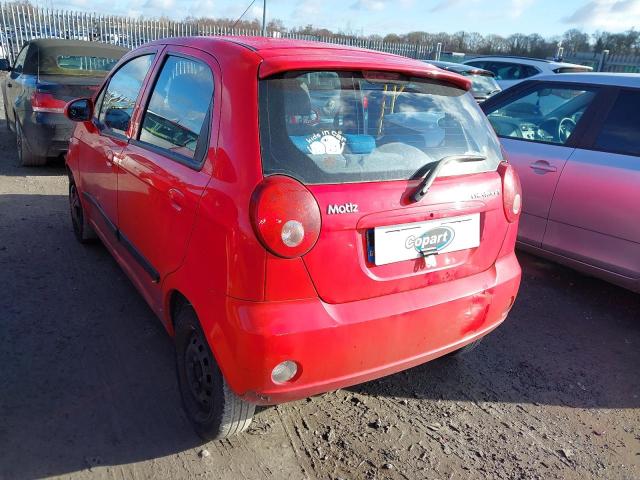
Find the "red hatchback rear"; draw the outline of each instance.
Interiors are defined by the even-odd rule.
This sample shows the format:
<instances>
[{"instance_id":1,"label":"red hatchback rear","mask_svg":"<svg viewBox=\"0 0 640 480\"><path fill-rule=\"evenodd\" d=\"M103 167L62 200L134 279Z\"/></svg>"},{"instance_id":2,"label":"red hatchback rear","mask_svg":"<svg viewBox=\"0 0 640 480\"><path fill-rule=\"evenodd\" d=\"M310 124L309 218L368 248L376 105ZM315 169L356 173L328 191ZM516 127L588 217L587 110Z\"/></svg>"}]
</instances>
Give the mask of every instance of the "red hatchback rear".
<instances>
[{"instance_id":1,"label":"red hatchback rear","mask_svg":"<svg viewBox=\"0 0 640 480\"><path fill-rule=\"evenodd\" d=\"M191 38L163 40L133 51L120 62L95 98L78 100L67 105L67 115L78 122L68 154L71 214L76 235L83 242L98 234L175 338L178 378L185 408L200 436L218 439L243 430L249 425L255 404L270 404L297 399L380 377L455 351L466 350L505 319L517 292L521 274L514 252L521 198L518 178L503 158L499 143L470 93L468 79L415 61L391 55L324 44L267 39Z\"/></svg>"}]
</instances>

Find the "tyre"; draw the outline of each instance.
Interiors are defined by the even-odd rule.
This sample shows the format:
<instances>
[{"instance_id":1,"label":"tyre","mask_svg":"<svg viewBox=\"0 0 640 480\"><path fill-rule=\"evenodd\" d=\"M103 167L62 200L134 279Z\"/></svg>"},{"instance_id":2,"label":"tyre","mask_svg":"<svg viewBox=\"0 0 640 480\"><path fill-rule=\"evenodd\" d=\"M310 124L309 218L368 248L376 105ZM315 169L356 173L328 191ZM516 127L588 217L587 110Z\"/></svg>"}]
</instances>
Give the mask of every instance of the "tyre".
<instances>
[{"instance_id":1,"label":"tyre","mask_svg":"<svg viewBox=\"0 0 640 480\"><path fill-rule=\"evenodd\" d=\"M24 166L41 166L46 164L47 159L46 157L33 154L29 148L20 124L16 117L15 122L16 142L19 165Z\"/></svg>"},{"instance_id":2,"label":"tyre","mask_svg":"<svg viewBox=\"0 0 640 480\"><path fill-rule=\"evenodd\" d=\"M476 348L480 344L483 339L481 338L459 349L449 353L445 355L445 357L454 358L459 358L465 356Z\"/></svg>"},{"instance_id":3,"label":"tyre","mask_svg":"<svg viewBox=\"0 0 640 480\"><path fill-rule=\"evenodd\" d=\"M210 349L193 308L185 303L177 313L175 323L175 340L177 376L184 409L198 435L207 441L223 439L244 431L249 427L255 410L255 406L242 400L230 389L223 376Z\"/></svg>"},{"instance_id":4,"label":"tyre","mask_svg":"<svg viewBox=\"0 0 640 480\"><path fill-rule=\"evenodd\" d=\"M69 200L70 214L74 233L78 241L83 244L92 242L97 238L93 229L87 220L84 212L79 193L74 181L70 179L69 188Z\"/></svg>"}]
</instances>

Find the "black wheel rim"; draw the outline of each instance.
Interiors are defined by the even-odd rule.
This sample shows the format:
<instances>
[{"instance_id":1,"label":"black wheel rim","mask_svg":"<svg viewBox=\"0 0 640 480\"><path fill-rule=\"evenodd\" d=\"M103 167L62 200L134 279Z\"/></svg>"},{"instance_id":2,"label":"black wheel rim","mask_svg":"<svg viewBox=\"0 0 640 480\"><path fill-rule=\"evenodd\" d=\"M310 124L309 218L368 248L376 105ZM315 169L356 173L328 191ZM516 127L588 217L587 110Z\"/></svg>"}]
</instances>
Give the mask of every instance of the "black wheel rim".
<instances>
[{"instance_id":1,"label":"black wheel rim","mask_svg":"<svg viewBox=\"0 0 640 480\"><path fill-rule=\"evenodd\" d=\"M184 367L189 391L194 402L197 408L195 413L198 418L204 420L209 416L213 408L214 402L213 392L214 391L212 363L208 348L199 334L194 330L190 335L184 355Z\"/></svg>"},{"instance_id":2,"label":"black wheel rim","mask_svg":"<svg viewBox=\"0 0 640 480\"><path fill-rule=\"evenodd\" d=\"M70 186L70 194L69 196L71 217L74 231L77 235L80 235L80 231L83 220L83 216L82 209L79 197L76 186L72 183Z\"/></svg>"}]
</instances>

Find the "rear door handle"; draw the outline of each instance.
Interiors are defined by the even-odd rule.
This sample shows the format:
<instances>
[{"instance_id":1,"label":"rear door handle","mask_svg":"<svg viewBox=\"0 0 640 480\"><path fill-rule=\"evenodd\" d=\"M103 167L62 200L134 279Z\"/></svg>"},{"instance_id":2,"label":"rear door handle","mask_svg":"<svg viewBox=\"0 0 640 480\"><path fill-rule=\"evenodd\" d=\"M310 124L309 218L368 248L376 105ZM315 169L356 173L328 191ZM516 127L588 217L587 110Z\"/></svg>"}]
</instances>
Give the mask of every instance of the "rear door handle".
<instances>
[{"instance_id":1,"label":"rear door handle","mask_svg":"<svg viewBox=\"0 0 640 480\"><path fill-rule=\"evenodd\" d=\"M11 88L13 85L11 83L7 83L7 87Z\"/></svg>"},{"instance_id":2,"label":"rear door handle","mask_svg":"<svg viewBox=\"0 0 640 480\"><path fill-rule=\"evenodd\" d=\"M106 165L109 167L113 166L114 153L110 150L107 150L105 153L106 161Z\"/></svg>"},{"instance_id":3,"label":"rear door handle","mask_svg":"<svg viewBox=\"0 0 640 480\"><path fill-rule=\"evenodd\" d=\"M171 187L168 191L168 195L170 200L171 205L175 210L180 211L184 208L185 195L179 190Z\"/></svg>"},{"instance_id":4,"label":"rear door handle","mask_svg":"<svg viewBox=\"0 0 640 480\"><path fill-rule=\"evenodd\" d=\"M557 167L556 167L552 165L547 161L543 160L539 160L529 165L531 169L535 170L533 171L538 171L546 173L555 172L557 171Z\"/></svg>"}]
</instances>

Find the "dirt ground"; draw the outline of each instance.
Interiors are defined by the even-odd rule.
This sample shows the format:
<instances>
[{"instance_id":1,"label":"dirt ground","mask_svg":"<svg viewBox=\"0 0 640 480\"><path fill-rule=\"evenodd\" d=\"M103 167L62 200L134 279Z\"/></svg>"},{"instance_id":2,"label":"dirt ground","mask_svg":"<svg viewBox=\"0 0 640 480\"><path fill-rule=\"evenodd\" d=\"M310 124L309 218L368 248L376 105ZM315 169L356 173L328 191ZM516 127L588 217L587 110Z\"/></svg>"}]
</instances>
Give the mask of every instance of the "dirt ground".
<instances>
[{"instance_id":1,"label":"dirt ground","mask_svg":"<svg viewBox=\"0 0 640 480\"><path fill-rule=\"evenodd\" d=\"M380 380L302 401L260 410L249 433L234 440L201 444L182 412L176 383L171 340L119 267L100 244L84 248L74 240L67 210L67 182L61 162L44 168L17 168L13 136L0 120L0 473L2 480L44 477L143 479L213 478L338 479L537 479L640 479L640 296L521 253L524 276L520 295L507 321L465 360L439 360Z\"/></svg>"}]
</instances>

